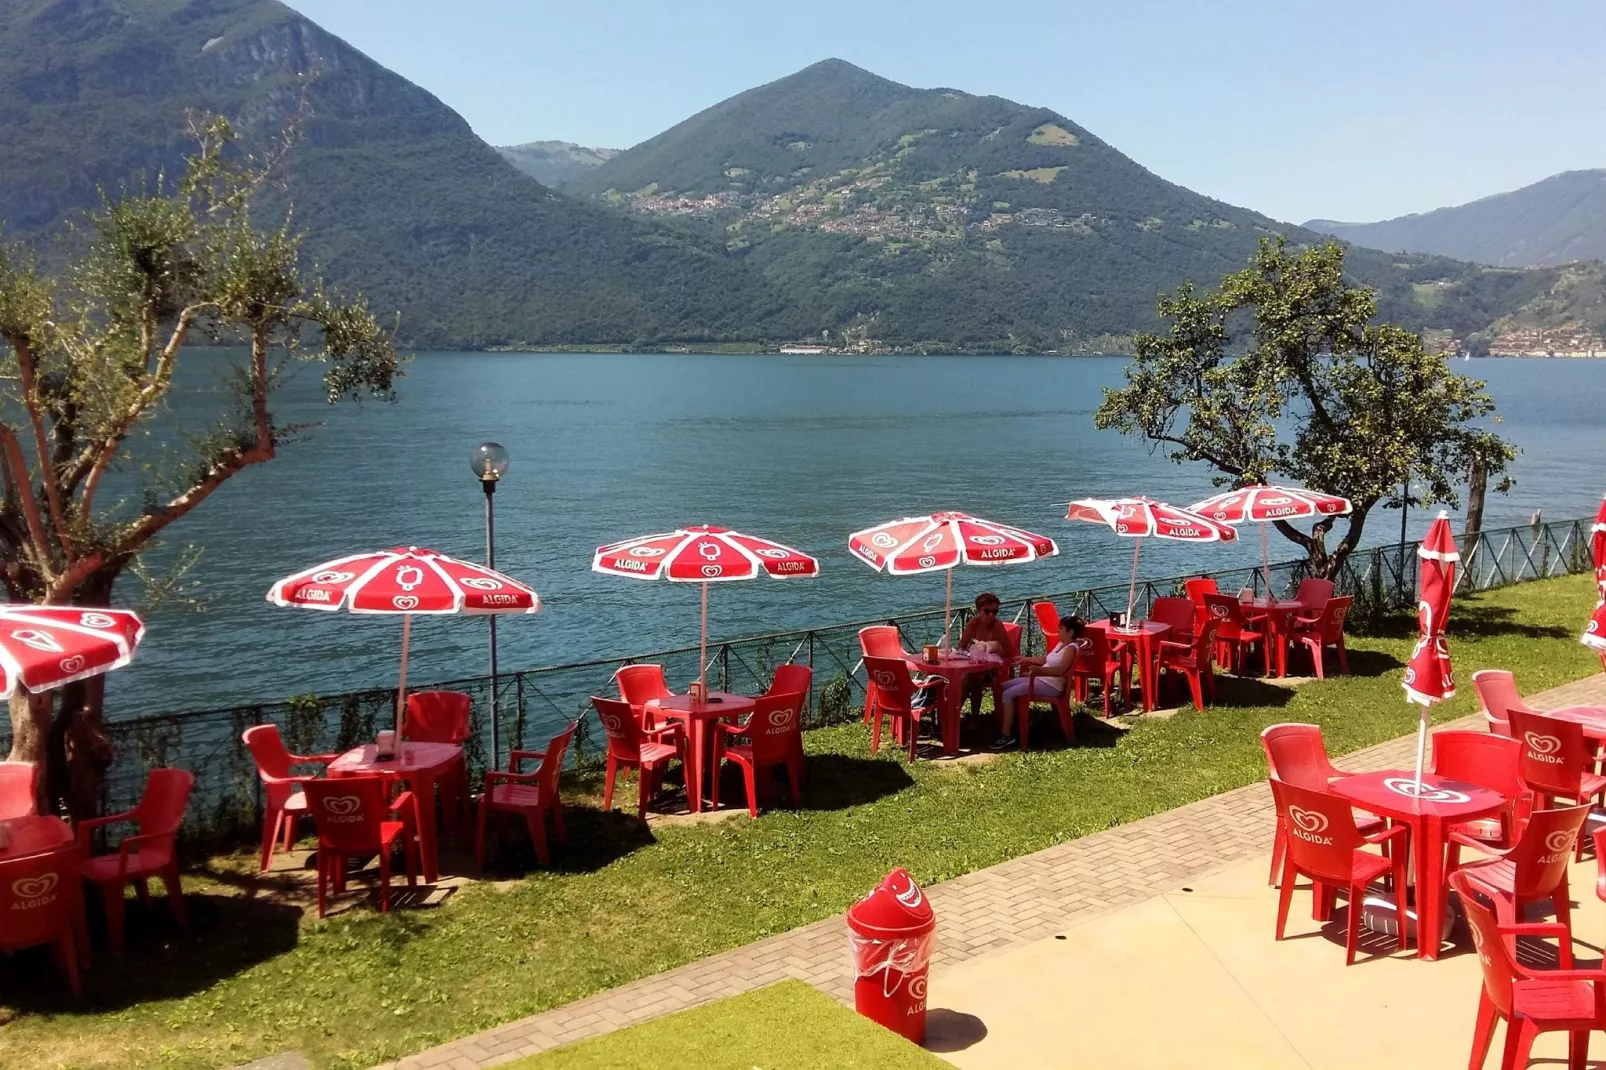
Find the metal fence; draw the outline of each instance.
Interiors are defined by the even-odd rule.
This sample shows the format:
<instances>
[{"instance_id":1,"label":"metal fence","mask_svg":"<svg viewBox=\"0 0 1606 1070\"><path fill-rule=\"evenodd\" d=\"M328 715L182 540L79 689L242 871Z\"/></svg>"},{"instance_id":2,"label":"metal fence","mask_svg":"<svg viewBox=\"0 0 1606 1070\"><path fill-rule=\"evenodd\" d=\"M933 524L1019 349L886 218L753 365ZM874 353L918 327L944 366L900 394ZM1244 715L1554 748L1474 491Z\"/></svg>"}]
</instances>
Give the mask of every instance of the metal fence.
<instances>
[{"instance_id":1,"label":"metal fence","mask_svg":"<svg viewBox=\"0 0 1606 1070\"><path fill-rule=\"evenodd\" d=\"M252 724L277 723L289 748L296 753L336 752L370 739L394 717L395 691L388 688L140 718L107 726L117 757L106 780L106 805L123 810L137 798L149 768L178 765L196 773L195 796L188 817L189 835L210 845L255 836L262 802L254 767L240 743L241 733ZM797 661L814 669L804 725L814 728L857 718L865 695L857 631L868 624L896 624L909 649L937 640L943 630L943 610L937 609L819 628L748 637L712 644L707 669L711 686L740 694L765 690L777 665ZM698 677L698 649L690 647L501 674L496 678L503 756L509 748L537 748L570 721L579 721L574 760L585 764L599 757L589 696L613 693L612 676L624 664L660 663L673 687ZM1463 562L1457 593L1591 570L1588 519L1496 530L1461 539ZM1417 578L1416 543L1382 546L1355 553L1336 579L1339 592L1355 596L1351 625L1362 630L1385 613L1415 605ZM1128 585L1119 584L1005 601L1000 617L1022 624L1024 652L1041 652L1043 640L1030 607L1036 601L1054 601L1060 611L1094 619L1127 609ZM436 681L412 690L449 689L473 696L472 735L466 750L473 778L490 758L491 677ZM1139 582L1137 609L1146 613L1155 598L1180 593L1184 578L1211 575L1224 591L1262 590L1267 580L1256 566ZM1276 593L1291 592L1309 572L1304 560L1272 564L1269 583ZM956 611L949 623L957 636L969 607Z\"/></svg>"}]
</instances>

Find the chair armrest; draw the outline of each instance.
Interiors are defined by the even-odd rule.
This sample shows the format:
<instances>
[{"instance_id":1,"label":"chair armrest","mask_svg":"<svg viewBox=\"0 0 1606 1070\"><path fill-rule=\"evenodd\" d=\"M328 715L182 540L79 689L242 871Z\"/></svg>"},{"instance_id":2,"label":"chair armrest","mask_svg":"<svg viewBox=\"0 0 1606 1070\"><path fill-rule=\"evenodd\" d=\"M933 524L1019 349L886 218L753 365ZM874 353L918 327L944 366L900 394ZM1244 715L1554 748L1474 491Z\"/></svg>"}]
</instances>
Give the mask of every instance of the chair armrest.
<instances>
[{"instance_id":1,"label":"chair armrest","mask_svg":"<svg viewBox=\"0 0 1606 1070\"><path fill-rule=\"evenodd\" d=\"M1502 937L1513 937L1524 935L1548 937L1558 939L1561 970L1531 970L1523 966L1513 957L1513 965L1519 974L1529 978L1599 980L1606 979L1606 972L1599 968L1592 970L1573 970L1571 945L1572 935L1567 927L1555 922L1502 924L1498 927ZM1566 977L1566 973L1575 973L1584 976Z\"/></svg>"},{"instance_id":2,"label":"chair armrest","mask_svg":"<svg viewBox=\"0 0 1606 1070\"><path fill-rule=\"evenodd\" d=\"M651 738L656 742L663 741L657 737L667 735L678 735L682 732L679 723L672 722L653 729L642 729L642 736Z\"/></svg>"},{"instance_id":3,"label":"chair armrest","mask_svg":"<svg viewBox=\"0 0 1606 1070\"><path fill-rule=\"evenodd\" d=\"M132 820L135 811L129 811L97 818L86 819L78 823L76 831L79 845L87 852L90 845L90 838L89 834L98 828L121 822Z\"/></svg>"},{"instance_id":4,"label":"chair armrest","mask_svg":"<svg viewBox=\"0 0 1606 1070\"><path fill-rule=\"evenodd\" d=\"M340 754L319 754L303 755L289 754L291 764L329 764L339 758Z\"/></svg>"},{"instance_id":5,"label":"chair armrest","mask_svg":"<svg viewBox=\"0 0 1606 1070\"><path fill-rule=\"evenodd\" d=\"M539 771L528 773L522 773L507 771L489 770L484 773L484 790L488 792L496 783L536 783L539 777Z\"/></svg>"},{"instance_id":6,"label":"chair armrest","mask_svg":"<svg viewBox=\"0 0 1606 1070\"><path fill-rule=\"evenodd\" d=\"M1375 844L1381 844L1388 840L1397 838L1404 839L1408 832L1408 826L1399 824L1367 837L1363 837L1364 842Z\"/></svg>"},{"instance_id":7,"label":"chair armrest","mask_svg":"<svg viewBox=\"0 0 1606 1070\"><path fill-rule=\"evenodd\" d=\"M541 760L545 756L543 751L517 750L513 750L508 753L512 759L520 759Z\"/></svg>"},{"instance_id":8,"label":"chair armrest","mask_svg":"<svg viewBox=\"0 0 1606 1070\"><path fill-rule=\"evenodd\" d=\"M416 828L419 822L419 816L417 798L413 792L409 790L401 792L390 804L389 808L391 812L400 814L405 824L409 823Z\"/></svg>"},{"instance_id":9,"label":"chair armrest","mask_svg":"<svg viewBox=\"0 0 1606 1070\"><path fill-rule=\"evenodd\" d=\"M1476 849L1496 859L1505 858L1510 854L1510 850L1504 850L1491 847L1487 842L1459 832L1449 831L1447 838L1451 843Z\"/></svg>"},{"instance_id":10,"label":"chair armrest","mask_svg":"<svg viewBox=\"0 0 1606 1070\"><path fill-rule=\"evenodd\" d=\"M725 722L716 722L715 726L719 732L731 737L744 737L750 734L751 726L751 718L738 724L732 724Z\"/></svg>"}]
</instances>

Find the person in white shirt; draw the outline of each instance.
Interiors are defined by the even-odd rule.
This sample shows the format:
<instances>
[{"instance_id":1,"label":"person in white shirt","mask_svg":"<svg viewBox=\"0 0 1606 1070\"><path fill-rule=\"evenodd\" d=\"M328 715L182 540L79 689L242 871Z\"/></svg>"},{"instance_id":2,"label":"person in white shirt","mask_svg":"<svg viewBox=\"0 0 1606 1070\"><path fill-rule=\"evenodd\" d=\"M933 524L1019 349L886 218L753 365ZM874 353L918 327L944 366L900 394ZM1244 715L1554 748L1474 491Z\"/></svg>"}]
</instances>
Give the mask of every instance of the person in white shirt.
<instances>
[{"instance_id":1,"label":"person in white shirt","mask_svg":"<svg viewBox=\"0 0 1606 1070\"><path fill-rule=\"evenodd\" d=\"M1047 698L1063 694L1077 654L1081 650L1080 640L1085 624L1080 617L1071 616L1060 619L1057 647L1045 657L1024 657L1018 660L1022 675L1006 683L1001 694L1001 734L990 746L995 752L1018 746L1014 730L1018 709L1022 716L1026 713L1024 706L1032 697ZM1035 678L1029 675L1035 670Z\"/></svg>"}]
</instances>

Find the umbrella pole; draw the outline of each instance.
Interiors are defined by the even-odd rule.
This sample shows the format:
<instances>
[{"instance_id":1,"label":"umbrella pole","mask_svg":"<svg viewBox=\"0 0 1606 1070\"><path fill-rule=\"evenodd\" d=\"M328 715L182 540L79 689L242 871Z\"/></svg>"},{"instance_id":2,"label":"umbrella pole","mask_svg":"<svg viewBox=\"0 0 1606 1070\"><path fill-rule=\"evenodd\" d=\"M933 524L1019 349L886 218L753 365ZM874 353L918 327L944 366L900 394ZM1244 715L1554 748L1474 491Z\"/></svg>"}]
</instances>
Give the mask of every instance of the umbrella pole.
<instances>
[{"instance_id":1,"label":"umbrella pole","mask_svg":"<svg viewBox=\"0 0 1606 1070\"><path fill-rule=\"evenodd\" d=\"M1418 795L1420 795L1428 724L1428 708L1424 705L1420 711L1416 751L1415 770L1415 783Z\"/></svg>"},{"instance_id":2,"label":"umbrella pole","mask_svg":"<svg viewBox=\"0 0 1606 1070\"><path fill-rule=\"evenodd\" d=\"M1129 600L1127 613L1124 623L1127 628L1132 628L1132 616L1135 604L1135 589L1138 572L1142 540L1141 537L1134 540L1134 557L1129 588Z\"/></svg>"},{"instance_id":3,"label":"umbrella pole","mask_svg":"<svg viewBox=\"0 0 1606 1070\"><path fill-rule=\"evenodd\" d=\"M407 665L409 652L411 613L404 614L404 621L402 639L400 674L397 696L395 723L395 730L399 741L403 728L403 719L405 707Z\"/></svg>"},{"instance_id":4,"label":"umbrella pole","mask_svg":"<svg viewBox=\"0 0 1606 1070\"><path fill-rule=\"evenodd\" d=\"M708 632L707 623L708 585L706 581L701 584L701 617L699 675L700 687L705 697L707 693L706 681L707 647L707 636Z\"/></svg>"},{"instance_id":5,"label":"umbrella pole","mask_svg":"<svg viewBox=\"0 0 1606 1070\"><path fill-rule=\"evenodd\" d=\"M1262 535L1263 565L1263 572L1265 584L1264 596L1269 600L1273 599L1269 566L1269 557L1267 525L1263 523L1259 525Z\"/></svg>"},{"instance_id":6,"label":"umbrella pole","mask_svg":"<svg viewBox=\"0 0 1606 1070\"><path fill-rule=\"evenodd\" d=\"M943 645L945 649L949 647L951 610L952 584L953 569L949 567L946 571L946 583L944 617Z\"/></svg>"}]
</instances>

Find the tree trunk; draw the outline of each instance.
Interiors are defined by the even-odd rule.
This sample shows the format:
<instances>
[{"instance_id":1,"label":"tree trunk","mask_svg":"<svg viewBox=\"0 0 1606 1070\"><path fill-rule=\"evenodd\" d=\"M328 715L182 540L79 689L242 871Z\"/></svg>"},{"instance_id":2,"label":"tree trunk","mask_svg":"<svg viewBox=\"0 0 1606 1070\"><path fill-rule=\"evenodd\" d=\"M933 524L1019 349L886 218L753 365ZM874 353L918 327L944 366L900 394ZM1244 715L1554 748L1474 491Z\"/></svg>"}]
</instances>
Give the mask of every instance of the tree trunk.
<instances>
[{"instance_id":1,"label":"tree trunk","mask_svg":"<svg viewBox=\"0 0 1606 1070\"><path fill-rule=\"evenodd\" d=\"M19 685L10 697L11 750L7 760L36 763L44 773L50 737L53 694L32 695ZM47 775L37 778L37 798L41 813L51 813L53 802Z\"/></svg>"},{"instance_id":2,"label":"tree trunk","mask_svg":"<svg viewBox=\"0 0 1606 1070\"><path fill-rule=\"evenodd\" d=\"M98 815L106 773L116 756L104 728L105 677L97 676L61 687L61 698L50 734L48 774L53 784L54 795L61 800L74 822ZM112 589L121 571L119 566L92 574L75 592L72 604L93 607L110 607Z\"/></svg>"},{"instance_id":3,"label":"tree trunk","mask_svg":"<svg viewBox=\"0 0 1606 1070\"><path fill-rule=\"evenodd\" d=\"M1487 470L1481 458L1473 460L1469 477L1468 504L1464 533L1468 537L1475 536L1481 529L1487 490Z\"/></svg>"}]
</instances>

